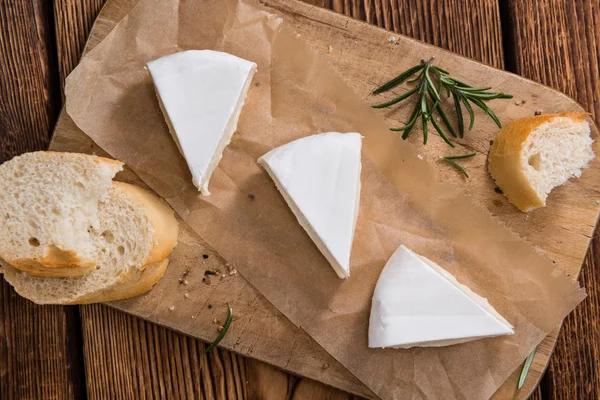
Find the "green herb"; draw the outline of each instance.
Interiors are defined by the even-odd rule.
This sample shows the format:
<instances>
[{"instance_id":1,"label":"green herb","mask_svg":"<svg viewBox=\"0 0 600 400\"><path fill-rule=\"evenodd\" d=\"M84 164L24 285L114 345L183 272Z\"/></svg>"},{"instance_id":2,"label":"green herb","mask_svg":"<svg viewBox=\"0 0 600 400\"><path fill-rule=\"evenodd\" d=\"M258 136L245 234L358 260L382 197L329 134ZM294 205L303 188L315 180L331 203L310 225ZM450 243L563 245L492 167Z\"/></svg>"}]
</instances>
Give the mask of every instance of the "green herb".
<instances>
[{"instance_id":1,"label":"green herb","mask_svg":"<svg viewBox=\"0 0 600 400\"><path fill-rule=\"evenodd\" d=\"M207 353L215 347L216 347L219 342L223 339L227 332L232 322L233 316L233 312L231 307L227 303L228 310L228 314L226 322L221 331L215 340L205 349L204 353Z\"/></svg>"},{"instance_id":2,"label":"green herb","mask_svg":"<svg viewBox=\"0 0 600 400\"><path fill-rule=\"evenodd\" d=\"M471 154L452 156L442 156L439 158L451 165L467 178L469 178L469 176L464 168L457 164L454 160L457 160L464 159L472 157L476 155L476 153L471 153Z\"/></svg>"},{"instance_id":3,"label":"green herb","mask_svg":"<svg viewBox=\"0 0 600 400\"><path fill-rule=\"evenodd\" d=\"M512 98L512 95L496 92L489 92L490 87L480 88L473 87L450 76L448 71L433 65L433 58L428 61L423 61L418 65L410 68L375 90L372 94L379 94L389 90L405 82L416 83L415 87L402 95L384 103L372 106L374 108L387 108L417 94L418 98L408 123L404 126L399 128L391 128L392 131L403 131L402 138L407 139L410 135L418 119L421 118L421 124L423 132L423 143L427 144L427 126L429 121L443 140L451 147L455 147L433 115L438 114L446 129L453 137L464 137L465 127L465 122L463 118L463 108L467 111L469 118L468 130L472 130L475 119L475 115L472 104L481 109L501 128L501 124L494 112L484 103L490 100L502 98ZM454 104L454 110L457 120L457 130L454 129L441 105L444 97L452 97Z\"/></svg>"},{"instance_id":4,"label":"green herb","mask_svg":"<svg viewBox=\"0 0 600 400\"><path fill-rule=\"evenodd\" d=\"M517 388L520 389L522 388L524 384L529 371L535 356L537 348L537 346L536 346L526 359L519 379Z\"/></svg>"}]
</instances>

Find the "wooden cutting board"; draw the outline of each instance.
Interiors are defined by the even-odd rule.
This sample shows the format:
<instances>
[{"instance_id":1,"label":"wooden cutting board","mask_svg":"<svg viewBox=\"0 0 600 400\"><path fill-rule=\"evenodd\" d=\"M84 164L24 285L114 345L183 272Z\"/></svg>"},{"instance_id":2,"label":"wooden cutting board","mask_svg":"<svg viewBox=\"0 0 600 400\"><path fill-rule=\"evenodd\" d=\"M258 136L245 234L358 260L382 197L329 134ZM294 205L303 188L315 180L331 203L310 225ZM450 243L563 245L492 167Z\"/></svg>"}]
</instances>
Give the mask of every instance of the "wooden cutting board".
<instances>
[{"instance_id":1,"label":"wooden cutting board","mask_svg":"<svg viewBox=\"0 0 600 400\"><path fill-rule=\"evenodd\" d=\"M226 314L226 303L231 304L235 311L234 324L222 343L225 348L269 363L291 372L327 383L347 391L369 397L374 395L299 328L294 326L256 291L198 236L181 220L180 242L172 256L168 271L154 289L145 296L110 304L121 310L210 342L217 334L217 321L222 322ZM577 275L589 243L600 207L596 200L600 198L599 162L595 160L580 179L552 192L547 208L523 215L507 202L503 195L496 193L483 161L473 162L468 166L472 179L465 181L452 170L440 165L439 180L453 180L507 225L537 246L570 274ZM443 66L455 71L468 68L473 62L456 55L313 6L293 0L267 0L266 4L279 14L339 71L349 85L364 98L379 82L367 82L364 77L379 65L393 65L395 60L410 57L417 61L435 53ZM526 92L516 94L509 107L502 107L499 118L505 120L532 114L536 111L553 112L583 109L565 95L529 81ZM526 385L521 391L516 391L518 369L496 394L497 399L526 398L536 385L546 366L556 340L558 329L543 341L539 348ZM67 114L63 111L56 127L51 145L51 150L106 154L77 128ZM109 0L99 16L91 32L86 51L96 45L135 4L137 0ZM487 153L494 131L461 142L458 147L470 152ZM514 80L517 87L522 78L489 67L486 77L473 76L473 83L490 77ZM448 150L443 143L432 141L420 151L433 160ZM119 175L119 179L145 186L135 174L129 170ZM386 114L391 124L398 125L399 114ZM397 51L400 43L411 46L411 53ZM205 271L214 271L217 275L206 275ZM415 134L415 145L421 146ZM552 204L564 205L560 209Z\"/></svg>"}]
</instances>

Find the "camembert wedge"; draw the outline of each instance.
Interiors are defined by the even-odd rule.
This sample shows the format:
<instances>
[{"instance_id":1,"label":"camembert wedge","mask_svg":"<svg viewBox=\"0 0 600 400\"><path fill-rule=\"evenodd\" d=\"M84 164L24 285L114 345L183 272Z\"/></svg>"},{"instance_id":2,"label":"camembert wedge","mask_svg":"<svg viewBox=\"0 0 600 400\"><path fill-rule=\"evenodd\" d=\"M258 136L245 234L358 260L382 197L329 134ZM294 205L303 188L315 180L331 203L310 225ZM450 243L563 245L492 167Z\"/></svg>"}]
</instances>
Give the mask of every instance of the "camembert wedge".
<instances>
[{"instance_id":1,"label":"camembert wedge","mask_svg":"<svg viewBox=\"0 0 600 400\"><path fill-rule=\"evenodd\" d=\"M485 299L458 282L455 277L427 258L414 253L404 246L400 246L386 264L378 280L372 301L369 329L369 348L401 348L443 346L471 341L480 338L513 334L513 327Z\"/></svg>"},{"instance_id":2,"label":"camembert wedge","mask_svg":"<svg viewBox=\"0 0 600 400\"><path fill-rule=\"evenodd\" d=\"M331 265L340 278L348 278L350 274L350 257L355 227L359 208L362 136L357 133L345 133L329 132L301 138L273 150L261 157L258 161L266 169L301 225Z\"/></svg>"},{"instance_id":3,"label":"camembert wedge","mask_svg":"<svg viewBox=\"0 0 600 400\"><path fill-rule=\"evenodd\" d=\"M162 111L170 131L191 172L193 183L203 195L209 195L208 185L210 177L220 160L236 129L239 118L251 80L256 71L256 64L227 53L209 50L189 50L165 56L148 63L147 66L153 81Z\"/></svg>"}]
</instances>

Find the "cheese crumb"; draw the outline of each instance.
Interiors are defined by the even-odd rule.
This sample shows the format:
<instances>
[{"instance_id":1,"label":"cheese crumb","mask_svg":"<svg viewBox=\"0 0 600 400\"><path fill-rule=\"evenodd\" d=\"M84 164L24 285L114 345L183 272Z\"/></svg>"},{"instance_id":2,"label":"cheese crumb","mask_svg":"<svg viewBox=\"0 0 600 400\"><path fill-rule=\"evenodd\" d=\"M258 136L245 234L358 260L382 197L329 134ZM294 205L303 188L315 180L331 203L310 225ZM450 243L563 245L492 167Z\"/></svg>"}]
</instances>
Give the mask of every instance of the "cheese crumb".
<instances>
[{"instance_id":1,"label":"cheese crumb","mask_svg":"<svg viewBox=\"0 0 600 400\"><path fill-rule=\"evenodd\" d=\"M387 42L392 43L397 41L398 39L399 38L393 35L392 35L387 38Z\"/></svg>"},{"instance_id":2,"label":"cheese crumb","mask_svg":"<svg viewBox=\"0 0 600 400\"><path fill-rule=\"evenodd\" d=\"M184 298L189 298L189 293L185 293L184 296Z\"/></svg>"},{"instance_id":3,"label":"cheese crumb","mask_svg":"<svg viewBox=\"0 0 600 400\"><path fill-rule=\"evenodd\" d=\"M328 46L328 53L331 53L333 49L332 46Z\"/></svg>"},{"instance_id":4,"label":"cheese crumb","mask_svg":"<svg viewBox=\"0 0 600 400\"><path fill-rule=\"evenodd\" d=\"M169 311L174 311L175 308L172 304L169 308Z\"/></svg>"}]
</instances>

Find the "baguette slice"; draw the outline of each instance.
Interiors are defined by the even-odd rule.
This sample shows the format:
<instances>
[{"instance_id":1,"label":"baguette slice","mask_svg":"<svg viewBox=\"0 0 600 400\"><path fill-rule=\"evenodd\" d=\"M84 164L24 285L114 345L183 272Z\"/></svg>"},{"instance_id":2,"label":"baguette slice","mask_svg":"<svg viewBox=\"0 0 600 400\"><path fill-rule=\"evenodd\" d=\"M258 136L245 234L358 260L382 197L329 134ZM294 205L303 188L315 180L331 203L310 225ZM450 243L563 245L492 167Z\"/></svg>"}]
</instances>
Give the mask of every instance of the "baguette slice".
<instances>
[{"instance_id":1,"label":"baguette slice","mask_svg":"<svg viewBox=\"0 0 600 400\"><path fill-rule=\"evenodd\" d=\"M122 162L86 154L49 152L32 152L16 157L0 166L0 256L14 266L31 274L68 276L81 275L95 267L97 258L89 230L98 226L98 202L106 193L116 173L122 170Z\"/></svg>"},{"instance_id":2,"label":"baguette slice","mask_svg":"<svg viewBox=\"0 0 600 400\"><path fill-rule=\"evenodd\" d=\"M138 295L148 290L162 277L168 263L167 257L177 242L178 225L172 211L151 193L133 185L119 182L114 182L106 198L100 201L98 209L99 227L93 230L94 244L98 251L99 259L96 268L81 277L48 277L34 276L18 270L9 265L4 264L4 276L19 294L39 304L85 304L94 302L118 300Z\"/></svg>"},{"instance_id":3,"label":"baguette slice","mask_svg":"<svg viewBox=\"0 0 600 400\"><path fill-rule=\"evenodd\" d=\"M546 205L547 196L554 187L562 185L571 177L580 177L581 171L594 157L592 146L593 140L590 135L590 126L583 112L568 113L544 115L512 121L504 126L497 136L490 150L488 161L488 170L508 199L524 213Z\"/></svg>"}]
</instances>

